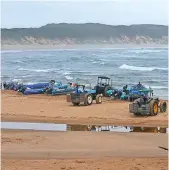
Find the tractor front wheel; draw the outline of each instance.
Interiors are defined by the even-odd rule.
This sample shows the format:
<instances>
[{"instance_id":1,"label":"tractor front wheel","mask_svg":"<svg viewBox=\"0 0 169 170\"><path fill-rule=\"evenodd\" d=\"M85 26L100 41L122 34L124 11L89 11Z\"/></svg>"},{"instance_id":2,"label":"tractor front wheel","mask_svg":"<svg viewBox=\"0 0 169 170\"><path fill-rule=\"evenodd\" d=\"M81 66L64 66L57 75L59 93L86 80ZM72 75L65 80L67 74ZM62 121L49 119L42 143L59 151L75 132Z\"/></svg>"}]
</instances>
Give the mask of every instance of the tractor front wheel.
<instances>
[{"instance_id":1,"label":"tractor front wheel","mask_svg":"<svg viewBox=\"0 0 169 170\"><path fill-rule=\"evenodd\" d=\"M93 101L93 96L90 94L86 94L85 96L85 100L84 103L87 107L87 105L91 105Z\"/></svg>"},{"instance_id":2,"label":"tractor front wheel","mask_svg":"<svg viewBox=\"0 0 169 170\"><path fill-rule=\"evenodd\" d=\"M152 100L150 103L150 115L153 116L157 115L158 113L158 102L156 100Z\"/></svg>"},{"instance_id":3,"label":"tractor front wheel","mask_svg":"<svg viewBox=\"0 0 169 170\"><path fill-rule=\"evenodd\" d=\"M101 104L102 102L102 95L98 94L96 97L96 104Z\"/></svg>"}]
</instances>

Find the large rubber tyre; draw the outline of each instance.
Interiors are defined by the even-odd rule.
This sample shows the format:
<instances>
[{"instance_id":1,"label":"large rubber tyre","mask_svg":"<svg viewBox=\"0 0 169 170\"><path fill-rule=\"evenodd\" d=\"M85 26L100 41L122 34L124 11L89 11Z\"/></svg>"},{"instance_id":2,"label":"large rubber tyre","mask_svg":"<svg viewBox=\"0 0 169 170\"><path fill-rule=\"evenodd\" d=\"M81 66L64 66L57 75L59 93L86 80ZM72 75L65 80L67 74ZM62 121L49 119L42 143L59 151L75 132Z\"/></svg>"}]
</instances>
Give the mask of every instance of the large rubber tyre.
<instances>
[{"instance_id":1,"label":"large rubber tyre","mask_svg":"<svg viewBox=\"0 0 169 170\"><path fill-rule=\"evenodd\" d=\"M150 100L150 115L152 116L156 116L158 113L158 102L156 100L152 100L151 102Z\"/></svg>"},{"instance_id":2,"label":"large rubber tyre","mask_svg":"<svg viewBox=\"0 0 169 170\"><path fill-rule=\"evenodd\" d=\"M79 106L80 103L71 103L75 106Z\"/></svg>"},{"instance_id":3,"label":"large rubber tyre","mask_svg":"<svg viewBox=\"0 0 169 170\"><path fill-rule=\"evenodd\" d=\"M92 130L92 125L87 125L87 130L90 131Z\"/></svg>"},{"instance_id":4,"label":"large rubber tyre","mask_svg":"<svg viewBox=\"0 0 169 170\"><path fill-rule=\"evenodd\" d=\"M87 105L85 106L90 105L93 103L93 98L91 94L85 94L85 98L84 105Z\"/></svg>"},{"instance_id":5,"label":"large rubber tyre","mask_svg":"<svg viewBox=\"0 0 169 170\"><path fill-rule=\"evenodd\" d=\"M108 96L110 95L106 94L107 91L113 89L109 86L106 86L104 90L104 94L102 94L106 97L110 97Z\"/></svg>"},{"instance_id":6,"label":"large rubber tyre","mask_svg":"<svg viewBox=\"0 0 169 170\"><path fill-rule=\"evenodd\" d=\"M138 112L133 112L133 115L135 116L139 116L142 115ZM134 99L133 103L135 104L136 102L137 106L138 108L139 106L139 105L136 99L135 101Z\"/></svg>"},{"instance_id":7,"label":"large rubber tyre","mask_svg":"<svg viewBox=\"0 0 169 170\"><path fill-rule=\"evenodd\" d=\"M96 104L101 104L102 102L102 95L98 94L97 96L96 94Z\"/></svg>"},{"instance_id":8,"label":"large rubber tyre","mask_svg":"<svg viewBox=\"0 0 169 170\"><path fill-rule=\"evenodd\" d=\"M166 112L167 108L167 103L165 102L161 102L160 107L160 112L162 113Z\"/></svg>"}]
</instances>

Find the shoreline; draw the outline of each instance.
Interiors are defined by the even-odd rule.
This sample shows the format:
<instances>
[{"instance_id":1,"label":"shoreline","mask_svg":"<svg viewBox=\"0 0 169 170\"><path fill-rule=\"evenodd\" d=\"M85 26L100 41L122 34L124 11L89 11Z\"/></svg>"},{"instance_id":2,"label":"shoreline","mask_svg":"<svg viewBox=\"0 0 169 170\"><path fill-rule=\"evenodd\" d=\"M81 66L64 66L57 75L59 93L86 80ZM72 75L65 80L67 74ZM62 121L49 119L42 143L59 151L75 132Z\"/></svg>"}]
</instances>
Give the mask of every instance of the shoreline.
<instances>
[{"instance_id":1,"label":"shoreline","mask_svg":"<svg viewBox=\"0 0 169 170\"><path fill-rule=\"evenodd\" d=\"M1 49L2 53L3 51L20 50L53 50L67 50L65 49L69 50L78 49L78 50L83 49L96 49L101 48L99 49L104 49L108 48L108 49L128 48L168 48L168 44L165 45L161 44L83 44L77 45L79 44L69 45L64 44L62 45L42 45L32 44L30 45L1 45Z\"/></svg>"}]
</instances>

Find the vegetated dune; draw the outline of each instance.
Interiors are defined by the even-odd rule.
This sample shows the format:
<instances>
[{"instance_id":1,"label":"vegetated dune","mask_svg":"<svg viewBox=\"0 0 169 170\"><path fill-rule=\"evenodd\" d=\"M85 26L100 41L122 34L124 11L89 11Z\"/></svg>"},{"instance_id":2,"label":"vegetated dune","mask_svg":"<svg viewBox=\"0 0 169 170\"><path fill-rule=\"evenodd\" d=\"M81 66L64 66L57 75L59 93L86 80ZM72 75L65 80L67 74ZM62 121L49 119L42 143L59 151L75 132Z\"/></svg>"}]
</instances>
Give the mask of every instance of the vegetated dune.
<instances>
[{"instance_id":1,"label":"vegetated dune","mask_svg":"<svg viewBox=\"0 0 169 170\"><path fill-rule=\"evenodd\" d=\"M141 25L129 25L131 26L120 25L116 26L100 24L93 23L79 24L73 24L61 23L59 24L48 24L44 26L37 28L21 28L5 29L1 29L1 42L2 46L5 45L31 45L35 44L40 45L48 45L77 44L168 44L168 26L160 25L143 24Z\"/></svg>"}]
</instances>

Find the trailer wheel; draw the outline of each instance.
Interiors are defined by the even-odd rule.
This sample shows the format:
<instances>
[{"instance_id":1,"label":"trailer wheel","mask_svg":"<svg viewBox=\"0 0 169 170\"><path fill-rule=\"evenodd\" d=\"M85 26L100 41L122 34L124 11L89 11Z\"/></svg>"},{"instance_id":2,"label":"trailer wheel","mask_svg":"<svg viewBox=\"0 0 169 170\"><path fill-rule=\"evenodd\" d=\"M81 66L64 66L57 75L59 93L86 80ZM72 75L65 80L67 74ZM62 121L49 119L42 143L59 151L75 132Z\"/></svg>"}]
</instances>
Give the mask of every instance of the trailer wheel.
<instances>
[{"instance_id":1,"label":"trailer wheel","mask_svg":"<svg viewBox=\"0 0 169 170\"><path fill-rule=\"evenodd\" d=\"M167 103L165 102L161 102L160 107L160 112L162 113L166 112L167 108Z\"/></svg>"},{"instance_id":2,"label":"trailer wheel","mask_svg":"<svg viewBox=\"0 0 169 170\"><path fill-rule=\"evenodd\" d=\"M150 115L153 116L157 115L158 113L158 102L156 100L152 100L150 103Z\"/></svg>"},{"instance_id":3,"label":"trailer wheel","mask_svg":"<svg viewBox=\"0 0 169 170\"><path fill-rule=\"evenodd\" d=\"M101 104L102 102L102 97L99 93L97 96L96 94L96 104Z\"/></svg>"},{"instance_id":4,"label":"trailer wheel","mask_svg":"<svg viewBox=\"0 0 169 170\"><path fill-rule=\"evenodd\" d=\"M93 102L93 98L91 94L85 94L85 99L84 103L87 107L87 105L91 105Z\"/></svg>"}]
</instances>

